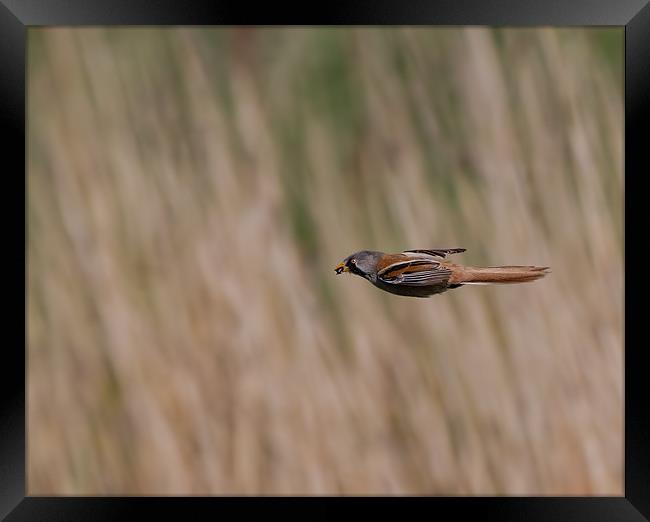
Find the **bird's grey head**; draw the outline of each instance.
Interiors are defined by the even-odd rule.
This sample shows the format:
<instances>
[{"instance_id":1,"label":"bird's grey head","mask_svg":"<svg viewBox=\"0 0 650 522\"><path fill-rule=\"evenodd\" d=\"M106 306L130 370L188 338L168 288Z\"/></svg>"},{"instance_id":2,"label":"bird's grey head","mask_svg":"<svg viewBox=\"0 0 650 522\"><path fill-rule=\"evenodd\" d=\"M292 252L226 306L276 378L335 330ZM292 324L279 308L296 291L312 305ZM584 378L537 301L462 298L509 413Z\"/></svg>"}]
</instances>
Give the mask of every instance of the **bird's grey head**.
<instances>
[{"instance_id":1,"label":"bird's grey head","mask_svg":"<svg viewBox=\"0 0 650 522\"><path fill-rule=\"evenodd\" d=\"M374 281L376 279L377 265L382 255L382 252L363 250L349 256L335 268L336 273L340 274L344 272L350 272L352 273Z\"/></svg>"}]
</instances>

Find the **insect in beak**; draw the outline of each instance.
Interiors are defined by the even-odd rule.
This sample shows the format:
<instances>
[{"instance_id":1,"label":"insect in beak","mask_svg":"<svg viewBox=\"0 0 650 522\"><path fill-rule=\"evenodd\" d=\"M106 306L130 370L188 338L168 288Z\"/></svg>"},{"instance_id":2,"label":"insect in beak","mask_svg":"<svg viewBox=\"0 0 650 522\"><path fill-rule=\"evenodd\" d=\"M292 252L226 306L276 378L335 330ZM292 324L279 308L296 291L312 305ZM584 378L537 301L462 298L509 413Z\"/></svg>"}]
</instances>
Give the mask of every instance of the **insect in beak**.
<instances>
[{"instance_id":1,"label":"insect in beak","mask_svg":"<svg viewBox=\"0 0 650 522\"><path fill-rule=\"evenodd\" d=\"M335 269L336 274L338 275L344 272L348 272L349 270L349 268L344 264L346 263L340 263Z\"/></svg>"}]
</instances>

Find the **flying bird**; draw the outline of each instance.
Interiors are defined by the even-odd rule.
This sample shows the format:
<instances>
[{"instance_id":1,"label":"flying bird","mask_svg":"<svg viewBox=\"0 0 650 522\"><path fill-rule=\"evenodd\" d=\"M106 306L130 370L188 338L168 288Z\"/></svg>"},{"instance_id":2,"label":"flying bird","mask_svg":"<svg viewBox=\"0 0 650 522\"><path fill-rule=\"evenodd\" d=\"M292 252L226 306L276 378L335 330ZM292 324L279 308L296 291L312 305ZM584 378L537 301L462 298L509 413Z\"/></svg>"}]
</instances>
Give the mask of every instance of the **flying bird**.
<instances>
[{"instance_id":1,"label":"flying bird","mask_svg":"<svg viewBox=\"0 0 650 522\"><path fill-rule=\"evenodd\" d=\"M427 297L467 285L526 283L542 278L550 271L549 267L525 266L472 267L452 263L446 260L449 255L466 251L463 247L448 249L407 250L397 254L389 254L377 251L364 250L353 254L344 259L335 269L336 275L347 272L363 277L382 290L398 295L414 297Z\"/></svg>"}]
</instances>

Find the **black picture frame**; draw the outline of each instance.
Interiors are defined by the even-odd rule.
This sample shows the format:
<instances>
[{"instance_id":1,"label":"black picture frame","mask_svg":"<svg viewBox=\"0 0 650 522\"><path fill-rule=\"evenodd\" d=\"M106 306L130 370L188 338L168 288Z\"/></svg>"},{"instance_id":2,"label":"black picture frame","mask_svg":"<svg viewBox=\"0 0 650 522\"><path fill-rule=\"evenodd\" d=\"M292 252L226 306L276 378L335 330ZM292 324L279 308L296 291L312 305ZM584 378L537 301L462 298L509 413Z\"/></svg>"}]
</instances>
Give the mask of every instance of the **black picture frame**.
<instances>
[{"instance_id":1,"label":"black picture frame","mask_svg":"<svg viewBox=\"0 0 650 522\"><path fill-rule=\"evenodd\" d=\"M212 517L223 515L250 518L254 510L270 516L280 511L301 510L305 516L331 518L342 515L367 516L374 508L383 515L405 517L407 508L421 510L424 515L504 520L603 521L635 521L650 518L650 408L645 377L648 373L648 350L640 333L644 276L625 277L625 470L624 497L400 497L388 498L288 497L240 498L213 497L49 498L26 496L26 343L27 225L19 231L15 215L26 216L26 47L27 27L61 25L468 25L523 26L617 26L625 28L625 274L641 274L640 257L632 254L644 228L641 199L643 174L648 172L646 157L650 119L650 6L647 0L488 0L401 1L376 0L326 3L316 9L308 2L284 7L269 3L195 1L190 3L168 0L0 0L0 116L4 134L5 181L11 183L5 199L5 255L23 275L22 317L14 299L7 301L5 320L10 329L22 329L22 346L12 340L5 345L0 413L0 516L10 520L136 519L163 511L165 515L189 517L199 512Z\"/></svg>"}]
</instances>

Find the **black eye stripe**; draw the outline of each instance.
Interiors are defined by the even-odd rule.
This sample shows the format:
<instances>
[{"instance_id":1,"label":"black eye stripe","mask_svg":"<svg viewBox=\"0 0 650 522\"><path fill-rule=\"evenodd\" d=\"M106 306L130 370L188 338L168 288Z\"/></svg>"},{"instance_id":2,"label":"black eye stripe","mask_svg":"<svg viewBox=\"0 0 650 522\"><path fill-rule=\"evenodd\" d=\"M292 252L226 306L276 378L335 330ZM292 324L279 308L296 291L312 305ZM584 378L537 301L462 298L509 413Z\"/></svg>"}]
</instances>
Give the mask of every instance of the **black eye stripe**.
<instances>
[{"instance_id":1,"label":"black eye stripe","mask_svg":"<svg viewBox=\"0 0 650 522\"><path fill-rule=\"evenodd\" d=\"M365 276L366 274L355 265L357 264L352 263L349 265L349 269L351 273L358 275Z\"/></svg>"}]
</instances>

